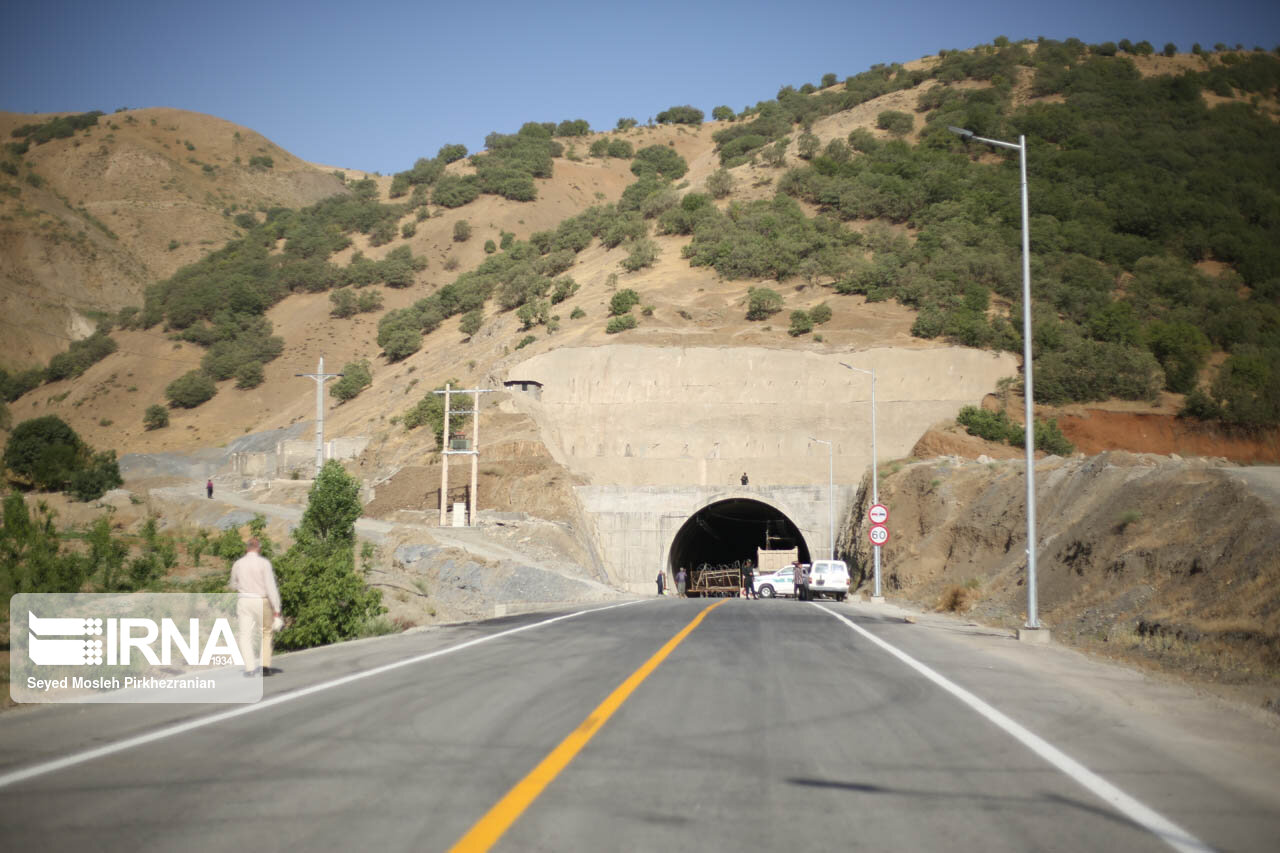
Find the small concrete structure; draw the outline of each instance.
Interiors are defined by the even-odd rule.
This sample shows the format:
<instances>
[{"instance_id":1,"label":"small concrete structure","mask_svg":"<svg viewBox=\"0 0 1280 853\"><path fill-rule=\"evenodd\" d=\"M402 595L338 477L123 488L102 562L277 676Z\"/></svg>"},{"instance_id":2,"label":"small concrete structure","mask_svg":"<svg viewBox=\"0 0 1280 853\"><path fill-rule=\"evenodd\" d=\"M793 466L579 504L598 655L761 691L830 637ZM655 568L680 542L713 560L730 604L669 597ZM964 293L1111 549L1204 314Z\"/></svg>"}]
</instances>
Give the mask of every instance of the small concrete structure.
<instances>
[{"instance_id":1,"label":"small concrete structure","mask_svg":"<svg viewBox=\"0 0 1280 853\"><path fill-rule=\"evenodd\" d=\"M1026 628L1024 627L1017 630L1017 639L1021 642L1040 645L1047 645L1051 643L1051 632L1045 628Z\"/></svg>"},{"instance_id":2,"label":"small concrete structure","mask_svg":"<svg viewBox=\"0 0 1280 853\"><path fill-rule=\"evenodd\" d=\"M291 439L276 443L273 450L253 452L237 452L230 454L229 461L233 471L238 476L259 479L269 479L288 476L295 471L309 478L314 474L315 460L315 441ZM370 441L368 436L336 437L324 443L324 459L344 460L355 458L364 452Z\"/></svg>"},{"instance_id":3,"label":"small concrete structure","mask_svg":"<svg viewBox=\"0 0 1280 853\"><path fill-rule=\"evenodd\" d=\"M543 384L538 381L530 379L510 379L503 382L505 389L512 392L516 392L528 394L534 397L534 399L541 399Z\"/></svg>"}]
</instances>

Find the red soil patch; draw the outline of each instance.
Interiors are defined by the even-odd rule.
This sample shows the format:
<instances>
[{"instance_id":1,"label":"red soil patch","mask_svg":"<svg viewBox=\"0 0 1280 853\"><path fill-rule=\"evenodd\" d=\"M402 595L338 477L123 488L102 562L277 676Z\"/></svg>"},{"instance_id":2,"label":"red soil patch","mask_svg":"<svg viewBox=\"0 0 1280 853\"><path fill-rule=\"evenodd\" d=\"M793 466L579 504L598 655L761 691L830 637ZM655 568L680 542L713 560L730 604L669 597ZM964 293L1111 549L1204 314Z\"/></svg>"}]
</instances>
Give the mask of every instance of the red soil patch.
<instances>
[{"instance_id":1,"label":"red soil patch","mask_svg":"<svg viewBox=\"0 0 1280 853\"><path fill-rule=\"evenodd\" d=\"M1280 430L1250 431L1231 430L1191 419L1168 415L1102 411L1097 409L1086 409L1083 414L1059 414L1058 419L1059 426L1078 451L1090 455L1115 449L1162 454L1175 453L1184 456L1216 456L1243 463L1280 463Z\"/></svg>"}]
</instances>

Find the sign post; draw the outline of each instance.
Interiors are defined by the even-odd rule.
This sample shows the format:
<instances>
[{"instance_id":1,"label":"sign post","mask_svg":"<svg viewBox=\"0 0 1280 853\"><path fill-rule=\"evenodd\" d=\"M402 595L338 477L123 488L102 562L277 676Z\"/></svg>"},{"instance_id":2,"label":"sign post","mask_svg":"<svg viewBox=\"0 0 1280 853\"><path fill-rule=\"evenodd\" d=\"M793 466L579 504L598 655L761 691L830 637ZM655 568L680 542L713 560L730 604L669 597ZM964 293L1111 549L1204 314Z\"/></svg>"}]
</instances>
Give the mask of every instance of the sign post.
<instances>
[{"instance_id":1,"label":"sign post","mask_svg":"<svg viewBox=\"0 0 1280 853\"><path fill-rule=\"evenodd\" d=\"M872 601L884 601L880 586L880 548L889 541L890 535L888 529L884 526L888 519L889 513L886 506L877 502L868 509L868 518L873 525L868 532L868 538L874 548L874 552L876 571L876 584Z\"/></svg>"}]
</instances>

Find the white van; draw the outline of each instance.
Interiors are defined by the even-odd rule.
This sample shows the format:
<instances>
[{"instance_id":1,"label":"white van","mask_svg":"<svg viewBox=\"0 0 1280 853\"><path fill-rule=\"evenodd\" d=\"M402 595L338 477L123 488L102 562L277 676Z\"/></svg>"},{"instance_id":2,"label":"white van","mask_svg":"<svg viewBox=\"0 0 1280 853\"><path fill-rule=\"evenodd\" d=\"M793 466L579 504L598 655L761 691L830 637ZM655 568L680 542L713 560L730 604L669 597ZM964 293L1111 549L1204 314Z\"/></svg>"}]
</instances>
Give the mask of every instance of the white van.
<instances>
[{"instance_id":1,"label":"white van","mask_svg":"<svg viewBox=\"0 0 1280 853\"><path fill-rule=\"evenodd\" d=\"M839 601L844 601L849 591L851 580L848 568L844 561L836 560L816 560L808 571L808 587L803 598L812 599L818 596L830 596Z\"/></svg>"}]
</instances>

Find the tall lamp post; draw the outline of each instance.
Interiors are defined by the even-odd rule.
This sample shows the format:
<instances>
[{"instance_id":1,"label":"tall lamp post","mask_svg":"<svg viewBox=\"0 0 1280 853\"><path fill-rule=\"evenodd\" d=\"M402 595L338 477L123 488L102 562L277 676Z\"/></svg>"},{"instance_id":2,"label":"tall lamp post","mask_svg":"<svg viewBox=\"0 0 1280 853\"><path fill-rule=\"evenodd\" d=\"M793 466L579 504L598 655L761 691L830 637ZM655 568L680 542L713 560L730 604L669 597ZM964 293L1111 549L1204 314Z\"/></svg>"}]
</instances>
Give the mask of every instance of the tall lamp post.
<instances>
[{"instance_id":1,"label":"tall lamp post","mask_svg":"<svg viewBox=\"0 0 1280 853\"><path fill-rule=\"evenodd\" d=\"M811 442L821 443L828 446L829 466L828 510L829 522L828 536L829 550L829 559L834 561L835 557L834 536L833 482L833 445L832 441L808 437Z\"/></svg>"},{"instance_id":2,"label":"tall lamp post","mask_svg":"<svg viewBox=\"0 0 1280 853\"><path fill-rule=\"evenodd\" d=\"M1024 627L1033 630L1040 630L1037 609L1035 487L1032 346L1031 302L1029 256L1029 214L1025 135L1020 135L1017 144L978 136L971 130L949 126L948 130L961 136L966 142L973 140L989 145L1018 151L1020 161L1021 229L1023 286L1024 387L1025 421L1027 550L1027 578L1028 592L1027 621Z\"/></svg>"},{"instance_id":3,"label":"tall lamp post","mask_svg":"<svg viewBox=\"0 0 1280 853\"><path fill-rule=\"evenodd\" d=\"M875 388L876 375L874 369L869 370L854 367L844 362L840 362L841 366L856 372L871 375L871 447L872 457L871 464L873 479L873 493L872 498L873 504L878 504L878 459L876 449L876 421ZM881 548L878 544L873 547L874 561L874 583L873 598L878 601L883 599L881 580Z\"/></svg>"}]
</instances>

